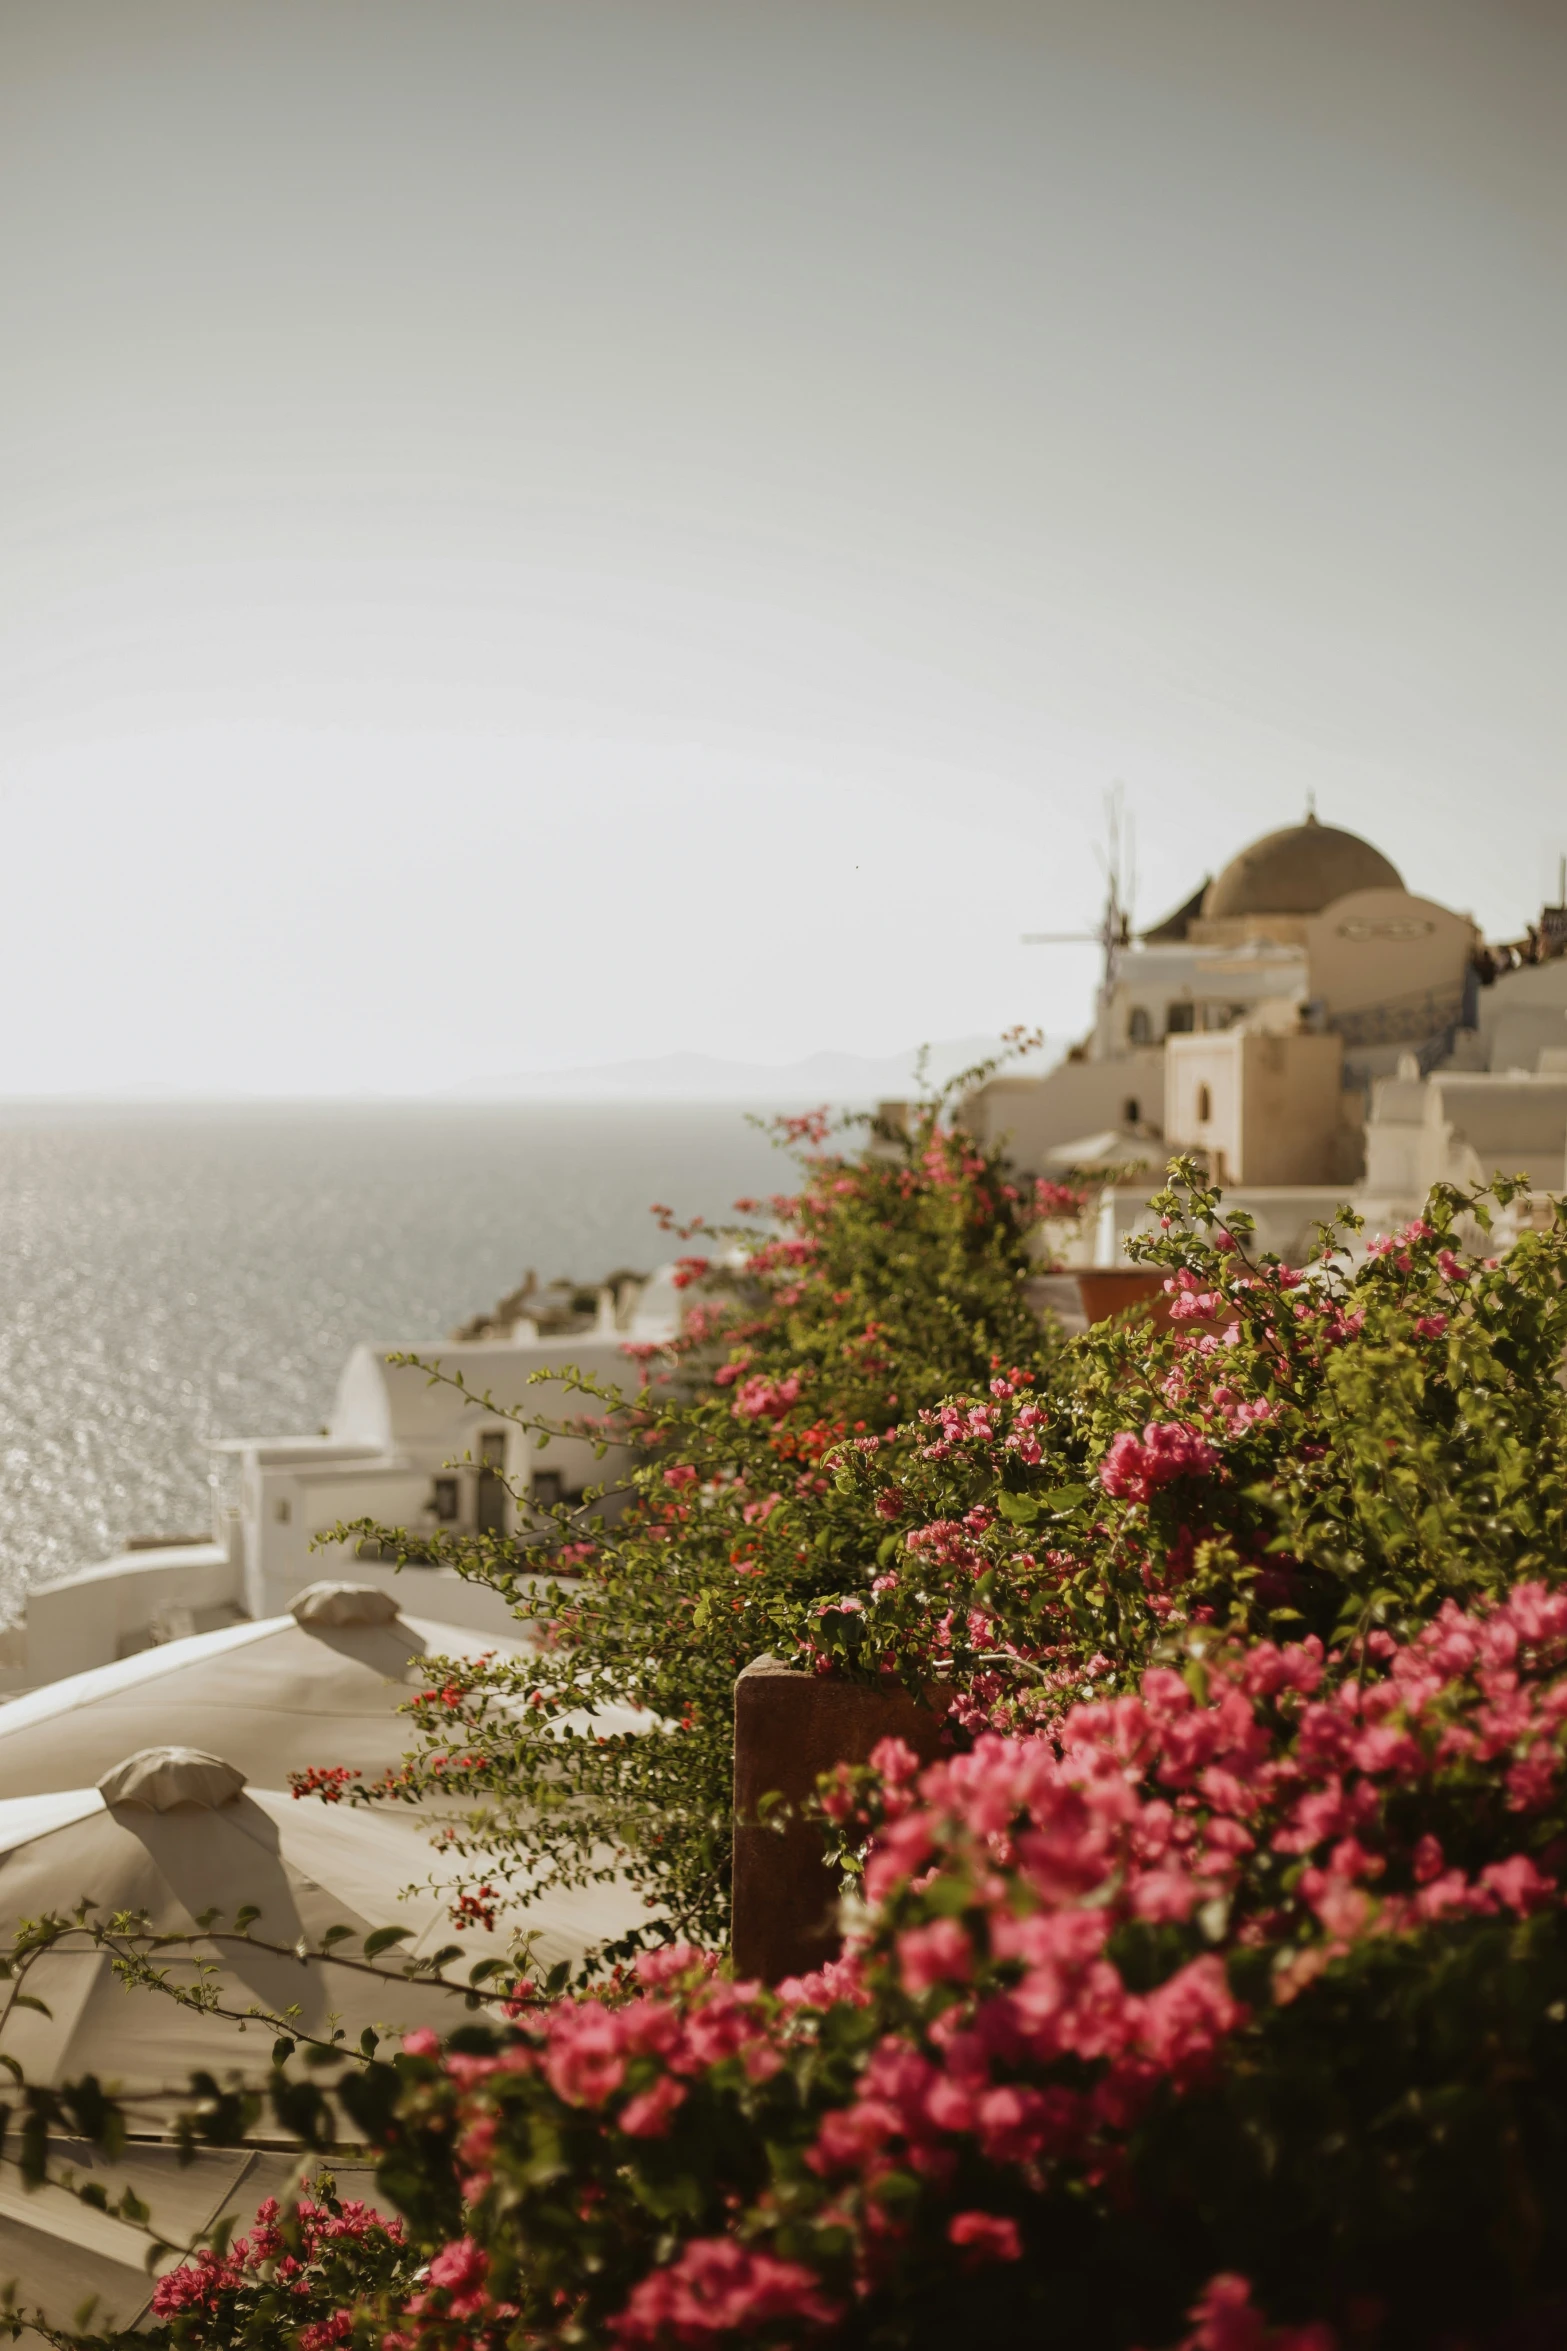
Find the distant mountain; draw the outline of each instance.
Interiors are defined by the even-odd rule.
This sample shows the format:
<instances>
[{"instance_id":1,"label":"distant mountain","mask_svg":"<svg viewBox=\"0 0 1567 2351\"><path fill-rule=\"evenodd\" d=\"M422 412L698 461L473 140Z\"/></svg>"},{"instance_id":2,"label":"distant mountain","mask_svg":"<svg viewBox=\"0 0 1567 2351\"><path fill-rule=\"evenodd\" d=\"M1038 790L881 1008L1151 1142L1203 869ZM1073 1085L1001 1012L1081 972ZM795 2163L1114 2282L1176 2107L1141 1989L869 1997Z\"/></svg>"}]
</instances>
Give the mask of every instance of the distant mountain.
<instances>
[{"instance_id":1,"label":"distant mountain","mask_svg":"<svg viewBox=\"0 0 1567 2351\"><path fill-rule=\"evenodd\" d=\"M450 1092L466 1100L599 1100L734 1101L761 1103L860 1103L912 1094L917 1047L879 1058L828 1049L789 1063L746 1062L689 1052L568 1069L527 1071L467 1081ZM994 1036L939 1040L930 1048L929 1075L939 1083L997 1049ZM1058 1057L1060 1046L1051 1044L1019 1066L1042 1072Z\"/></svg>"}]
</instances>

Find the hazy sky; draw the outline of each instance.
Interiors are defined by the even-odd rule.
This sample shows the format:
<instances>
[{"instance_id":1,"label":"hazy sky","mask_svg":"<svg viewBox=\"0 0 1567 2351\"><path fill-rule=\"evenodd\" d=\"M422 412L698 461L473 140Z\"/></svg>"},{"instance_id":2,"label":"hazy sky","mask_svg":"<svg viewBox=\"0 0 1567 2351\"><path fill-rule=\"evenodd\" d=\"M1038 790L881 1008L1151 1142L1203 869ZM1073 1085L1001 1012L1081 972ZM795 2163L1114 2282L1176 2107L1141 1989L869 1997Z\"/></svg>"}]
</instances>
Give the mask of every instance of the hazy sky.
<instances>
[{"instance_id":1,"label":"hazy sky","mask_svg":"<svg viewBox=\"0 0 1567 2351\"><path fill-rule=\"evenodd\" d=\"M766 1059L1087 1017L1092 954L1020 948L1017 934L1094 917L1101 791L1120 777L1139 823L1142 915L1155 916L1250 836L1317 806L1378 840L1417 888L1515 930L1567 848L1567 8L1490 0L712 0L0 0L0 1093L89 1091L149 1083L259 1091L433 1090L487 1073L691 1049Z\"/></svg>"}]
</instances>

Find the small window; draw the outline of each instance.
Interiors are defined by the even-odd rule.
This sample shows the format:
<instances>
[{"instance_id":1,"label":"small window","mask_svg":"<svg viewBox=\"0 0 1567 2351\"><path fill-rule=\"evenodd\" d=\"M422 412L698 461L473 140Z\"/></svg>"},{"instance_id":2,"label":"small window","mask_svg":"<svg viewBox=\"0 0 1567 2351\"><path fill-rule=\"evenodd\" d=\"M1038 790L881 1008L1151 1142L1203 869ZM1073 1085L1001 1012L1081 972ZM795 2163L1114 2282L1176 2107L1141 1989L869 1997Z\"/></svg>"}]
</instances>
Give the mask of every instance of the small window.
<instances>
[{"instance_id":1,"label":"small window","mask_svg":"<svg viewBox=\"0 0 1567 2351\"><path fill-rule=\"evenodd\" d=\"M1128 1025L1128 1041L1133 1046L1146 1046L1152 1042L1152 1023L1147 1009L1139 1004L1132 1009Z\"/></svg>"},{"instance_id":2,"label":"small window","mask_svg":"<svg viewBox=\"0 0 1567 2351\"><path fill-rule=\"evenodd\" d=\"M1123 1124L1129 1128L1135 1128L1140 1120L1140 1098L1132 1097L1126 1099L1123 1104Z\"/></svg>"},{"instance_id":3,"label":"small window","mask_svg":"<svg viewBox=\"0 0 1567 2351\"><path fill-rule=\"evenodd\" d=\"M505 1429L483 1431L480 1440L480 1465L475 1496L476 1524L479 1533L504 1534L507 1530L507 1507L510 1497L504 1478L507 1438Z\"/></svg>"},{"instance_id":4,"label":"small window","mask_svg":"<svg viewBox=\"0 0 1567 2351\"><path fill-rule=\"evenodd\" d=\"M459 1482L455 1476L436 1477L433 1482L432 1505L435 1517L440 1523L453 1523L458 1517Z\"/></svg>"},{"instance_id":5,"label":"small window","mask_svg":"<svg viewBox=\"0 0 1567 2351\"><path fill-rule=\"evenodd\" d=\"M276 1523L285 1525L291 1522L291 1503L287 1497L279 1497L274 1504L274 1518Z\"/></svg>"},{"instance_id":6,"label":"small window","mask_svg":"<svg viewBox=\"0 0 1567 2351\"><path fill-rule=\"evenodd\" d=\"M1200 1124L1208 1124L1212 1117L1212 1103L1210 1089L1207 1084L1200 1084L1197 1090L1197 1119Z\"/></svg>"},{"instance_id":7,"label":"small window","mask_svg":"<svg viewBox=\"0 0 1567 2351\"><path fill-rule=\"evenodd\" d=\"M1188 1002L1170 1004L1167 1008L1166 1024L1167 1032L1171 1034L1191 1033L1194 1028L1194 1005Z\"/></svg>"},{"instance_id":8,"label":"small window","mask_svg":"<svg viewBox=\"0 0 1567 2351\"><path fill-rule=\"evenodd\" d=\"M564 1483L562 1473L555 1471L534 1472L531 1482L532 1499L542 1508L551 1509L558 1507L564 1499Z\"/></svg>"}]
</instances>

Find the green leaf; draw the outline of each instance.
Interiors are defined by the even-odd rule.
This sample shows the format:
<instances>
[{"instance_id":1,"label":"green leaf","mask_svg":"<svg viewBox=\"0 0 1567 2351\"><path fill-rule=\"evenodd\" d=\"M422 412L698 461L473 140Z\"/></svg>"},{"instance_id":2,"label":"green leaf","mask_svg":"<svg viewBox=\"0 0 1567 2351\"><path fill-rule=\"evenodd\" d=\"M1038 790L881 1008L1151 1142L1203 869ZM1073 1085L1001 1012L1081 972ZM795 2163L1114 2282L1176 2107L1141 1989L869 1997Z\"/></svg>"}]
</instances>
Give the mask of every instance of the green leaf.
<instances>
[{"instance_id":1,"label":"green leaf","mask_svg":"<svg viewBox=\"0 0 1567 2351\"><path fill-rule=\"evenodd\" d=\"M373 1960L383 1952L410 1938L414 1930L405 1926L385 1926L372 1931L364 1940L363 1953L366 1960Z\"/></svg>"}]
</instances>

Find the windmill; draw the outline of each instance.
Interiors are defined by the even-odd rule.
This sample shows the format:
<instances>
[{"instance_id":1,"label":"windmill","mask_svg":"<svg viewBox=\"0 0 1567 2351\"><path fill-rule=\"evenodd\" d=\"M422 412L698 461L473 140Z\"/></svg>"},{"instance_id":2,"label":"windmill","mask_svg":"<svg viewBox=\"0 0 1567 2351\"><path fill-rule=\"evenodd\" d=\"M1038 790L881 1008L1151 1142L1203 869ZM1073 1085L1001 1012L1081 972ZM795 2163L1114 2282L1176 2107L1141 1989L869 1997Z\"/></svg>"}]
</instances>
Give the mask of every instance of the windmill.
<instances>
[{"instance_id":1,"label":"windmill","mask_svg":"<svg viewBox=\"0 0 1567 2351\"><path fill-rule=\"evenodd\" d=\"M1094 851L1106 880L1106 899L1099 927L1092 932L1022 934L1023 945L1099 944L1103 957L1102 974L1096 1000L1101 1014L1113 996L1122 957L1132 942L1131 922L1136 885L1133 822L1124 809L1123 787L1118 783L1105 795L1106 845Z\"/></svg>"}]
</instances>

